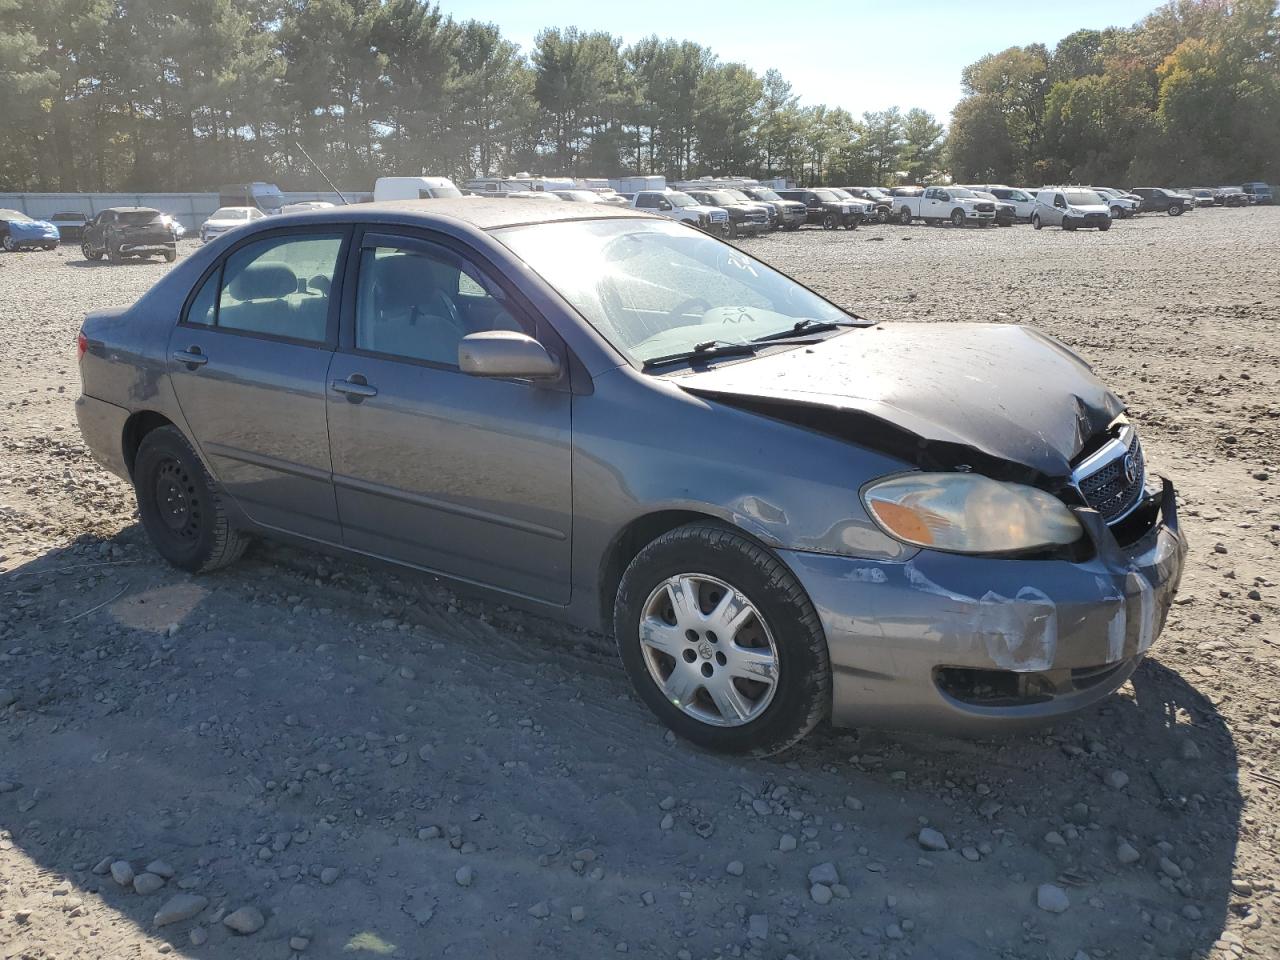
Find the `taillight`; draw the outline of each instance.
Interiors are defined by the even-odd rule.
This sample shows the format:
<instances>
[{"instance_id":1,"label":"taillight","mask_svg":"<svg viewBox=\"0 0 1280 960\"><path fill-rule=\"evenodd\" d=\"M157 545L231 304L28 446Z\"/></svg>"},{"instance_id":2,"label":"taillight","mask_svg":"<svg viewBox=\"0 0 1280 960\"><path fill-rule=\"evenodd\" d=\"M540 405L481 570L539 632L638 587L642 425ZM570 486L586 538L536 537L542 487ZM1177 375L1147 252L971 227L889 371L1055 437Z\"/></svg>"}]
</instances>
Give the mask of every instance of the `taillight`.
<instances>
[{"instance_id":1,"label":"taillight","mask_svg":"<svg viewBox=\"0 0 1280 960\"><path fill-rule=\"evenodd\" d=\"M78 333L76 342L77 352L77 361L82 359L87 350L88 341L83 331Z\"/></svg>"}]
</instances>

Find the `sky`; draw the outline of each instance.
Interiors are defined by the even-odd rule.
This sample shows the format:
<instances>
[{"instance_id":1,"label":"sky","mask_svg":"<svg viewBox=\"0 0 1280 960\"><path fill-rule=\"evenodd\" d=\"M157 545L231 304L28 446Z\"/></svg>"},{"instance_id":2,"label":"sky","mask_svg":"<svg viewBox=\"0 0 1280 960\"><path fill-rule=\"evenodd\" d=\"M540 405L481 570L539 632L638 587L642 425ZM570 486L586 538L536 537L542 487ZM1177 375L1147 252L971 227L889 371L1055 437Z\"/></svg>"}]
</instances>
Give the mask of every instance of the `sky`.
<instances>
[{"instance_id":1,"label":"sky","mask_svg":"<svg viewBox=\"0 0 1280 960\"><path fill-rule=\"evenodd\" d=\"M439 0L442 11L460 20L475 19L498 24L504 35L528 52L538 31L551 26L607 31L627 44L652 34L697 42L714 50L724 62L742 62L761 74L774 66L790 81L804 106L820 103L847 108L855 115L892 106L925 108L946 123L961 94L960 70L987 53L1040 41L1050 47L1076 29L1131 25L1159 5L1160 0L1074 0L1068 3L1039 0L970 0L956 3L943 0L786 0L638 0L618 6L599 0Z\"/></svg>"}]
</instances>

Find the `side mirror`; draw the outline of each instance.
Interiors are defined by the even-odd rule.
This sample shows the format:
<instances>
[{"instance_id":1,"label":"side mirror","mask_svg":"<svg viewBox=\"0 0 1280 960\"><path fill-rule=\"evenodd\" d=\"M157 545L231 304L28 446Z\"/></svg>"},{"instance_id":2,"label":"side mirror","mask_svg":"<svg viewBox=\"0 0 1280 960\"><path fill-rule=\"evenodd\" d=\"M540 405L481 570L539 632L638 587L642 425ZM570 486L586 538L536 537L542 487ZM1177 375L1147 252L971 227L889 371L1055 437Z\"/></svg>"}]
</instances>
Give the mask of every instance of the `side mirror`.
<instances>
[{"instance_id":1,"label":"side mirror","mask_svg":"<svg viewBox=\"0 0 1280 960\"><path fill-rule=\"evenodd\" d=\"M561 370L560 364L538 341L523 333L508 331L487 331L468 335L463 338L458 347L458 363L462 372L478 377L544 380L559 378Z\"/></svg>"}]
</instances>

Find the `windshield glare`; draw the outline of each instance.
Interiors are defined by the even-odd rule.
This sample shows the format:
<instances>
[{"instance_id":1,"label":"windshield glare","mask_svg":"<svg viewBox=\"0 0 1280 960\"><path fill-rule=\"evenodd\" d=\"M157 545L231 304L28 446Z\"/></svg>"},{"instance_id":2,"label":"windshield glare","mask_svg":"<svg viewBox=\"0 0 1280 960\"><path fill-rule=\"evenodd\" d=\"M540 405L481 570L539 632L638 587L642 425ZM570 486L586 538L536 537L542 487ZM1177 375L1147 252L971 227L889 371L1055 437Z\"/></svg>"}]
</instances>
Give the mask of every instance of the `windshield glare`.
<instances>
[{"instance_id":1,"label":"windshield glare","mask_svg":"<svg viewBox=\"0 0 1280 960\"><path fill-rule=\"evenodd\" d=\"M697 205L696 201L688 195L682 192L672 191L665 195L674 207L685 207Z\"/></svg>"},{"instance_id":2,"label":"windshield glare","mask_svg":"<svg viewBox=\"0 0 1280 960\"><path fill-rule=\"evenodd\" d=\"M953 198L975 197L975 193L972 191L964 188L952 187L947 189Z\"/></svg>"},{"instance_id":3,"label":"windshield glare","mask_svg":"<svg viewBox=\"0 0 1280 960\"><path fill-rule=\"evenodd\" d=\"M560 293L608 341L635 362L687 352L700 342L747 343L763 336L791 331L799 320L849 322L850 316L822 298L731 246L680 224L631 218L556 222L499 229L493 234Z\"/></svg>"},{"instance_id":4,"label":"windshield glare","mask_svg":"<svg viewBox=\"0 0 1280 960\"><path fill-rule=\"evenodd\" d=\"M754 189L751 194L756 200L773 201L779 201L783 199L774 191L769 189Z\"/></svg>"},{"instance_id":5,"label":"windshield glare","mask_svg":"<svg viewBox=\"0 0 1280 960\"><path fill-rule=\"evenodd\" d=\"M1068 204L1076 206L1101 205L1103 204L1102 198L1092 191L1066 191L1066 199Z\"/></svg>"},{"instance_id":6,"label":"windshield glare","mask_svg":"<svg viewBox=\"0 0 1280 960\"><path fill-rule=\"evenodd\" d=\"M841 200L831 189L819 189L813 191L818 198L824 201L831 202Z\"/></svg>"}]
</instances>

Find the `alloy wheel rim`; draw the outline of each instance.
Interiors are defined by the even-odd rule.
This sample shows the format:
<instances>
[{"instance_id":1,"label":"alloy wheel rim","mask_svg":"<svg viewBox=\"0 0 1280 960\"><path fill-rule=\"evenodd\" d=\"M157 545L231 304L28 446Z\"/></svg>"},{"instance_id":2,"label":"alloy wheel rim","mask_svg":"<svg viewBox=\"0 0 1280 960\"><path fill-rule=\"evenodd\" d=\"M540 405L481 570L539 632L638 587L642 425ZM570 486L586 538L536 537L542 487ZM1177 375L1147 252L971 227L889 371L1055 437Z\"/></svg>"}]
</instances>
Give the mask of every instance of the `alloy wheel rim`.
<instances>
[{"instance_id":1,"label":"alloy wheel rim","mask_svg":"<svg viewBox=\"0 0 1280 960\"><path fill-rule=\"evenodd\" d=\"M651 593L642 608L639 635L642 657L650 676L666 699L688 716L714 727L738 727L754 721L768 708L778 688L780 669L777 647L766 622L748 596L724 581L702 573L681 573L663 580Z\"/></svg>"},{"instance_id":2,"label":"alloy wheel rim","mask_svg":"<svg viewBox=\"0 0 1280 960\"><path fill-rule=\"evenodd\" d=\"M198 538L202 513L196 489L188 472L177 459L167 458L160 463L156 472L155 487L155 503L161 520L170 534L179 540L188 541Z\"/></svg>"}]
</instances>

